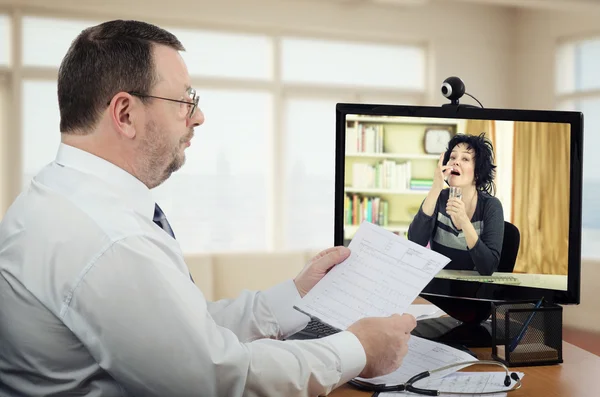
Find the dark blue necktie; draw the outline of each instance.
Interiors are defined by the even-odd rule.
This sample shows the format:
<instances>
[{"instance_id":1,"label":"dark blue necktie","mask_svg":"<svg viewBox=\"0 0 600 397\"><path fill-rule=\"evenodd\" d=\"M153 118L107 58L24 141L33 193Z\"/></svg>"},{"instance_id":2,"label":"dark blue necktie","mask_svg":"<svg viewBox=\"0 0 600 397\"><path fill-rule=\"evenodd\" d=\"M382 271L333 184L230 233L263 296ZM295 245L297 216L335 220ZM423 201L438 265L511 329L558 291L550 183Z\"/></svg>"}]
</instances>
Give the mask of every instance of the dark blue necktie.
<instances>
[{"instance_id":1,"label":"dark blue necktie","mask_svg":"<svg viewBox=\"0 0 600 397\"><path fill-rule=\"evenodd\" d=\"M163 229L166 232L173 238L175 239L175 236L173 231L164 213L158 205L159 204L155 204L155 208L154 213L153 222ZM194 281L190 272L190 279L191 279L193 283Z\"/></svg>"},{"instance_id":2,"label":"dark blue necktie","mask_svg":"<svg viewBox=\"0 0 600 397\"><path fill-rule=\"evenodd\" d=\"M155 224L156 224L175 239L175 236L173 231L164 213L158 205L159 204L155 204L155 207L153 220Z\"/></svg>"}]
</instances>

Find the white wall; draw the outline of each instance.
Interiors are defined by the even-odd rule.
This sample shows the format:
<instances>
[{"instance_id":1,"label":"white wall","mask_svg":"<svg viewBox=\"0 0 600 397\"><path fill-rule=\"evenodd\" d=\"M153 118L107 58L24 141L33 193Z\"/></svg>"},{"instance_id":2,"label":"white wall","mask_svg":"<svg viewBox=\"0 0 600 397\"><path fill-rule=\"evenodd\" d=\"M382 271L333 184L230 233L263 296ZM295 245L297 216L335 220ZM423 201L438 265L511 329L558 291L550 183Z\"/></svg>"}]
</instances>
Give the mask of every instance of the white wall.
<instances>
[{"instance_id":1,"label":"white wall","mask_svg":"<svg viewBox=\"0 0 600 397\"><path fill-rule=\"evenodd\" d=\"M497 120L495 123L496 130L495 137L496 166L497 164L496 175L496 196L502 203L504 218L507 222L512 222L512 214L513 158L514 121Z\"/></svg>"}]
</instances>

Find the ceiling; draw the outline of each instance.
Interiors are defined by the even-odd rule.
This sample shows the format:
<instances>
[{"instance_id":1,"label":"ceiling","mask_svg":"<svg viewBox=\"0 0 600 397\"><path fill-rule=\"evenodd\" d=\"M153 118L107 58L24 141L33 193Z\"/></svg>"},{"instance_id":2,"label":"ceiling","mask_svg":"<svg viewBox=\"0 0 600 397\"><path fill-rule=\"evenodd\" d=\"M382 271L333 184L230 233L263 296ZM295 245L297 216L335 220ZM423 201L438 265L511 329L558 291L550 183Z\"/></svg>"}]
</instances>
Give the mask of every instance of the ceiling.
<instances>
[{"instance_id":1,"label":"ceiling","mask_svg":"<svg viewBox=\"0 0 600 397\"><path fill-rule=\"evenodd\" d=\"M469 3L473 4L503 6L514 8L544 9L549 10L574 11L583 11L600 10L600 0L292 0L295 1L311 1L352 4L356 5L361 4L368 4L383 5L403 7L415 7L433 4Z\"/></svg>"}]
</instances>

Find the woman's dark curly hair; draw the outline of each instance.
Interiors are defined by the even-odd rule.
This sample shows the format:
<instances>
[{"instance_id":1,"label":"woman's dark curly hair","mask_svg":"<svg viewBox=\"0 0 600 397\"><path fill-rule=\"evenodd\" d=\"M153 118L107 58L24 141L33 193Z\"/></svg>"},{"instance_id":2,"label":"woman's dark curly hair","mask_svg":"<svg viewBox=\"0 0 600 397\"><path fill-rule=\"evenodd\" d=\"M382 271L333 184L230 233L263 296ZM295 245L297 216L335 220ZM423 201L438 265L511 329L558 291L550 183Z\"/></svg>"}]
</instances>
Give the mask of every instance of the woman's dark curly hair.
<instances>
[{"instance_id":1,"label":"woman's dark curly hair","mask_svg":"<svg viewBox=\"0 0 600 397\"><path fill-rule=\"evenodd\" d=\"M444 157L443 164L447 164L449 160L452 151L455 146L462 143L466 144L468 149L472 149L474 152L475 167L474 165L474 179L477 190L486 192L491 195L495 195L495 186L494 181L496 165L494 165L494 155L493 146L490 140L485 137L485 132L479 135L457 134L450 140Z\"/></svg>"}]
</instances>

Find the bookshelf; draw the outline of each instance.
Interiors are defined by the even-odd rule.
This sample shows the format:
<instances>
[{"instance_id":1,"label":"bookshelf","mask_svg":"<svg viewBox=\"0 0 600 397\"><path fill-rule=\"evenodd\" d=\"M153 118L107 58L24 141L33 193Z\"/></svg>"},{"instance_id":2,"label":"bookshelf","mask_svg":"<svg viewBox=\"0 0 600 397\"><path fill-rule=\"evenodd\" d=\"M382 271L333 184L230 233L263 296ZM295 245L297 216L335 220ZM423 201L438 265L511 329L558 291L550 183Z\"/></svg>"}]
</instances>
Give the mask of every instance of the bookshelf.
<instances>
[{"instance_id":1,"label":"bookshelf","mask_svg":"<svg viewBox=\"0 0 600 397\"><path fill-rule=\"evenodd\" d=\"M347 241L351 240L361 222L365 220L378 224L397 234L406 235L409 225L431 187L433 175L439 159L439 154L424 152L425 131L429 128L438 127L450 129L451 134L464 133L464 121L459 119L449 119L348 115L346 122L346 140L345 163L344 237Z\"/></svg>"}]
</instances>

